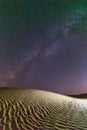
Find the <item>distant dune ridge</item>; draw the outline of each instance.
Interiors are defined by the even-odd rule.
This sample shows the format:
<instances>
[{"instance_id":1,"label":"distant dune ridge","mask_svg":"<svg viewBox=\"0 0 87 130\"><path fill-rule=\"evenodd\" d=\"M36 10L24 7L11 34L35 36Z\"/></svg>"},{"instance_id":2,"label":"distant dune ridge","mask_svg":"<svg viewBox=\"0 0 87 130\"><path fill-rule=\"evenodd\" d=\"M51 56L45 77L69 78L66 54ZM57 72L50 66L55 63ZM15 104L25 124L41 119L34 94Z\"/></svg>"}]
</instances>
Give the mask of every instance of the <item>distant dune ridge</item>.
<instances>
[{"instance_id":1,"label":"distant dune ridge","mask_svg":"<svg viewBox=\"0 0 87 130\"><path fill-rule=\"evenodd\" d=\"M68 95L71 97L83 99L87 99L87 93L83 93L85 94L73 95Z\"/></svg>"},{"instance_id":2,"label":"distant dune ridge","mask_svg":"<svg viewBox=\"0 0 87 130\"><path fill-rule=\"evenodd\" d=\"M49 92L31 89L26 89L18 88L20 89L12 88L0 88L0 130L87 130L87 100L85 100L77 99L62 95Z\"/></svg>"}]
</instances>

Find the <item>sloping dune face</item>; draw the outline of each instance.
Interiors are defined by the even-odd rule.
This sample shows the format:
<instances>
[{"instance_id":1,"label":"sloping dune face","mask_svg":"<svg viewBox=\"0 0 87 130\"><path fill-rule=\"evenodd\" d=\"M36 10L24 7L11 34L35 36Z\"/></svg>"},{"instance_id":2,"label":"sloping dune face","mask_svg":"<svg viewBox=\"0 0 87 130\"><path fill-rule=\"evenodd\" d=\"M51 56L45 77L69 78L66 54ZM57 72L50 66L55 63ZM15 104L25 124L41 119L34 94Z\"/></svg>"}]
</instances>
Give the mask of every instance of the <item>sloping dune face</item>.
<instances>
[{"instance_id":1,"label":"sloping dune face","mask_svg":"<svg viewBox=\"0 0 87 130\"><path fill-rule=\"evenodd\" d=\"M41 91L37 90L25 89L21 89L1 88L0 91L0 130L87 130L87 101L85 100L75 99L65 96L49 92Z\"/></svg>"}]
</instances>

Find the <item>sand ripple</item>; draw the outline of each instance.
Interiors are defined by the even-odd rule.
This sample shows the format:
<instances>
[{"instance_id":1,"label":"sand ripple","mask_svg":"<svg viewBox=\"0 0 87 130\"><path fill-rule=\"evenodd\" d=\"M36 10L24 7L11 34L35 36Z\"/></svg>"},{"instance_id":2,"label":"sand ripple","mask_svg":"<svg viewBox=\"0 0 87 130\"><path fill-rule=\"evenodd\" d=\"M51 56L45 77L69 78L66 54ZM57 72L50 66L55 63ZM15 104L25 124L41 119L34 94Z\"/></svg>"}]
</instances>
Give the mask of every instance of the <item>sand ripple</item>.
<instances>
[{"instance_id":1,"label":"sand ripple","mask_svg":"<svg viewBox=\"0 0 87 130\"><path fill-rule=\"evenodd\" d=\"M26 89L5 89L1 88L0 91L0 130L87 130L87 103L86 99L85 101L77 99L69 98L71 97L64 96L57 94L52 93L43 91Z\"/></svg>"}]
</instances>

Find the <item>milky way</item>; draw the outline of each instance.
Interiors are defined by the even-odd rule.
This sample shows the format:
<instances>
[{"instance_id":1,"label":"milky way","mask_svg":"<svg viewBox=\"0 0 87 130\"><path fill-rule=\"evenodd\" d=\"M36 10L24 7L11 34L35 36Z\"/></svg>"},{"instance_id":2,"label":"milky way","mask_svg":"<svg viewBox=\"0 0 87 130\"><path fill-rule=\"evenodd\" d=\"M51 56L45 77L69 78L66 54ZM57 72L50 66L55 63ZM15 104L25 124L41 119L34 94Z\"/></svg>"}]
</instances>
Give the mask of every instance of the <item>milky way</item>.
<instances>
[{"instance_id":1,"label":"milky way","mask_svg":"<svg viewBox=\"0 0 87 130\"><path fill-rule=\"evenodd\" d=\"M28 2L1 2L0 5L0 86L4 87L9 86L22 87L37 88L65 94L69 94L82 93L87 92L87 83L86 79L87 75L87 2L83 0L77 1L60 0L56 1L52 0L41 0L33 1L29 0Z\"/></svg>"}]
</instances>

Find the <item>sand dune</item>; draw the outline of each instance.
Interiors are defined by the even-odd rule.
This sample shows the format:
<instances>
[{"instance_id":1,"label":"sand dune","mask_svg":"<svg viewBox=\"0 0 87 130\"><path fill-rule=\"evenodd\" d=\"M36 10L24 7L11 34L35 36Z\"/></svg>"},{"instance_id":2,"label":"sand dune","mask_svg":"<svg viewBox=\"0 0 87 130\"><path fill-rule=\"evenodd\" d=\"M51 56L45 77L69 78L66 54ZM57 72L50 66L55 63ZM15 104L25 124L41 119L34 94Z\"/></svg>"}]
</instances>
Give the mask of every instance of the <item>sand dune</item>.
<instances>
[{"instance_id":1,"label":"sand dune","mask_svg":"<svg viewBox=\"0 0 87 130\"><path fill-rule=\"evenodd\" d=\"M87 101L85 100L77 99L61 95L49 92L37 90L25 89L19 88L21 89L2 88L0 88L0 130L87 130Z\"/></svg>"}]
</instances>

